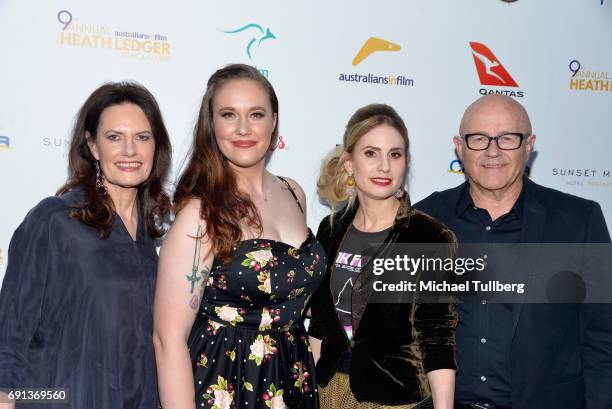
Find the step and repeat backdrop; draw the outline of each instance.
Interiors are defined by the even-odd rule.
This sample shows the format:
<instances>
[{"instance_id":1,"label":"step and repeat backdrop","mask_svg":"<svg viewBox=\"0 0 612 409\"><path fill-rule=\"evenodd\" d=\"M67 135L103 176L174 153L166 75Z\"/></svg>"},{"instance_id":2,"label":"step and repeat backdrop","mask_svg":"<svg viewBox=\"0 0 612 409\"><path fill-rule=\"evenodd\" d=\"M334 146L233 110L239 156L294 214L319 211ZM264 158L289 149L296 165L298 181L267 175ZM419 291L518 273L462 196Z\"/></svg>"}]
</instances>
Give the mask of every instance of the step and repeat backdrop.
<instances>
[{"instance_id":1,"label":"step and repeat backdrop","mask_svg":"<svg viewBox=\"0 0 612 409\"><path fill-rule=\"evenodd\" d=\"M207 78L219 67L236 61L256 66L274 85L280 100L281 141L268 166L273 173L296 178L308 195L308 223L313 229L328 211L317 199L315 184L322 158L340 142L347 119L358 108L373 101L393 105L405 119L410 134L412 159L407 183L414 202L434 191L455 186L465 181L451 141L466 106L483 94L500 93L517 98L529 111L538 142L527 172L535 182L599 202L612 228L612 52L612 0L473 0L469 2L408 0L386 1L280 1L207 1L203 0L161 1L36 1L0 0L0 176L0 281L4 276L10 237L30 208L54 192L67 178L67 154L70 132L77 110L94 89L106 81L135 80L149 88L159 101L174 148L173 182L189 149L193 127Z\"/></svg>"}]
</instances>

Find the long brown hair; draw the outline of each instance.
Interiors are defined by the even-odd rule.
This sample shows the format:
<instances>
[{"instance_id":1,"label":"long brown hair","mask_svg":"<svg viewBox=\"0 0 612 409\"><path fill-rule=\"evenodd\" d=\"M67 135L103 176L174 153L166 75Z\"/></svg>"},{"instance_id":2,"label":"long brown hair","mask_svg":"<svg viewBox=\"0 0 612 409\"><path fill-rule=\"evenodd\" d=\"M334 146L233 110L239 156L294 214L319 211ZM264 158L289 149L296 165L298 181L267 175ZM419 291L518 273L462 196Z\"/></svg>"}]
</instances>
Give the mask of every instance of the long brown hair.
<instances>
[{"instance_id":1,"label":"long brown hair","mask_svg":"<svg viewBox=\"0 0 612 409\"><path fill-rule=\"evenodd\" d=\"M93 156L87 143L86 132L94 141L97 137L97 130L103 110L111 106L131 103L140 107L149 121L155 142L155 151L151 174L138 188L138 203L143 216L147 232L153 237L159 237L164 233L161 222L171 207L170 201L164 190L164 185L171 163L171 145L158 104L152 94L143 86L134 82L105 83L91 94L79 111L73 130L69 153L69 178L56 194L60 195L75 188L83 189L85 200L84 204L72 209L69 215L98 230L101 239L105 239L110 235L113 225L114 204L109 196L96 189L96 160Z\"/></svg>"},{"instance_id":2,"label":"long brown hair","mask_svg":"<svg viewBox=\"0 0 612 409\"><path fill-rule=\"evenodd\" d=\"M385 104L371 104L358 109L351 117L346 126L342 144L337 146L325 159L321 167L320 175L317 182L318 194L334 211L343 203L348 202L346 211L354 205L356 196L348 196L346 192L347 183L349 176L343 165L342 157L345 153L352 155L355 146L362 136L380 125L389 125L399 132L405 143L405 152L406 164L409 160L409 143L408 132L404 122L394 108Z\"/></svg>"},{"instance_id":3,"label":"long brown hair","mask_svg":"<svg viewBox=\"0 0 612 409\"><path fill-rule=\"evenodd\" d=\"M239 192L236 177L227 160L220 151L214 131L213 120L213 99L220 88L228 81L243 79L251 80L262 86L268 94L273 113L277 118L276 125L272 134L270 147L275 146L278 136L278 99L270 82L256 69L250 66L241 64L232 64L218 70L210 77L201 105L187 165L179 180L174 196L176 210L180 211L192 197L201 201L200 216L206 223L206 229L204 233L210 240L215 257L226 262L233 252L233 246L243 238L241 223L260 233L262 229L262 222L258 211L248 195Z\"/></svg>"}]
</instances>

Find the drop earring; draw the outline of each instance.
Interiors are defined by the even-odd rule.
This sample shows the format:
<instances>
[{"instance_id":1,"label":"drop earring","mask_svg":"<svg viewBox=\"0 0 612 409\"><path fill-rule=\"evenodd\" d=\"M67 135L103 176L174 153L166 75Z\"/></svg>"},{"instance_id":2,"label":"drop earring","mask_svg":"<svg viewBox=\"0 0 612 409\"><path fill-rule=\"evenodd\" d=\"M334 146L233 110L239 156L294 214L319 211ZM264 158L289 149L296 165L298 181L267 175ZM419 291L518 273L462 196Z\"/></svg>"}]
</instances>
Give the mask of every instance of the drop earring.
<instances>
[{"instance_id":1,"label":"drop earring","mask_svg":"<svg viewBox=\"0 0 612 409\"><path fill-rule=\"evenodd\" d=\"M104 197L107 193L107 190L103 182L104 181L104 177L103 176L100 168L99 161L95 161L96 175L96 188Z\"/></svg>"},{"instance_id":2,"label":"drop earring","mask_svg":"<svg viewBox=\"0 0 612 409\"><path fill-rule=\"evenodd\" d=\"M355 179L354 179L353 175L349 173L349 175L346 184L345 190L348 197L352 197L354 194Z\"/></svg>"}]
</instances>

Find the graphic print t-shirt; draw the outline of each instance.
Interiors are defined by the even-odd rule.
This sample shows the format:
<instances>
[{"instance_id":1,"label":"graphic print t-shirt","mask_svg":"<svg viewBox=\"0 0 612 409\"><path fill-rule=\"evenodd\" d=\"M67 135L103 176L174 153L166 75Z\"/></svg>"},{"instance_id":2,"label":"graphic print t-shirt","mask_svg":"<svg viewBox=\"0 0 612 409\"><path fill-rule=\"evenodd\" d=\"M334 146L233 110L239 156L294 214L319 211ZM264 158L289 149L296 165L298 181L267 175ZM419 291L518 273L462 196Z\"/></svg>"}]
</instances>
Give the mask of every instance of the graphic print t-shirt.
<instances>
[{"instance_id":1,"label":"graphic print t-shirt","mask_svg":"<svg viewBox=\"0 0 612 409\"><path fill-rule=\"evenodd\" d=\"M383 243L389 233L390 228L379 232L361 232L351 225L348 230L336 257L332 270L331 288L334 302L338 316L350 340L352 337L351 302L351 296L353 284L358 277L362 269L367 263L379 245Z\"/></svg>"}]
</instances>

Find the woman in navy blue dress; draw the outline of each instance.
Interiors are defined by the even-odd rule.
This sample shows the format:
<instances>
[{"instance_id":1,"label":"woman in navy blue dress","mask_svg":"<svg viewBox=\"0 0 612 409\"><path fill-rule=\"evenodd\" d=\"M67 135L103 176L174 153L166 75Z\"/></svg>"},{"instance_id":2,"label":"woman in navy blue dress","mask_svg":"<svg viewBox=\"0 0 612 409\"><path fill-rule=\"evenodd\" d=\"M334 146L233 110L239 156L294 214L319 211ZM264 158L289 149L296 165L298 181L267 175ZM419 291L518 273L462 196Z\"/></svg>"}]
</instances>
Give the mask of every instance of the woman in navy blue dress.
<instances>
[{"instance_id":1,"label":"woman in navy blue dress","mask_svg":"<svg viewBox=\"0 0 612 409\"><path fill-rule=\"evenodd\" d=\"M0 295L0 389L61 388L67 392L67 402L57 408L157 408L158 404L154 351L152 343L152 307L157 261L154 239L163 233L159 223L167 213L169 200L162 188L171 160L170 142L156 100L144 87L134 83L109 83L93 92L80 110L73 133L69 155L70 178L55 197L46 198L30 211L13 236L9 250L7 268ZM30 408L48 405L40 403L24 405Z\"/></svg>"}]
</instances>

